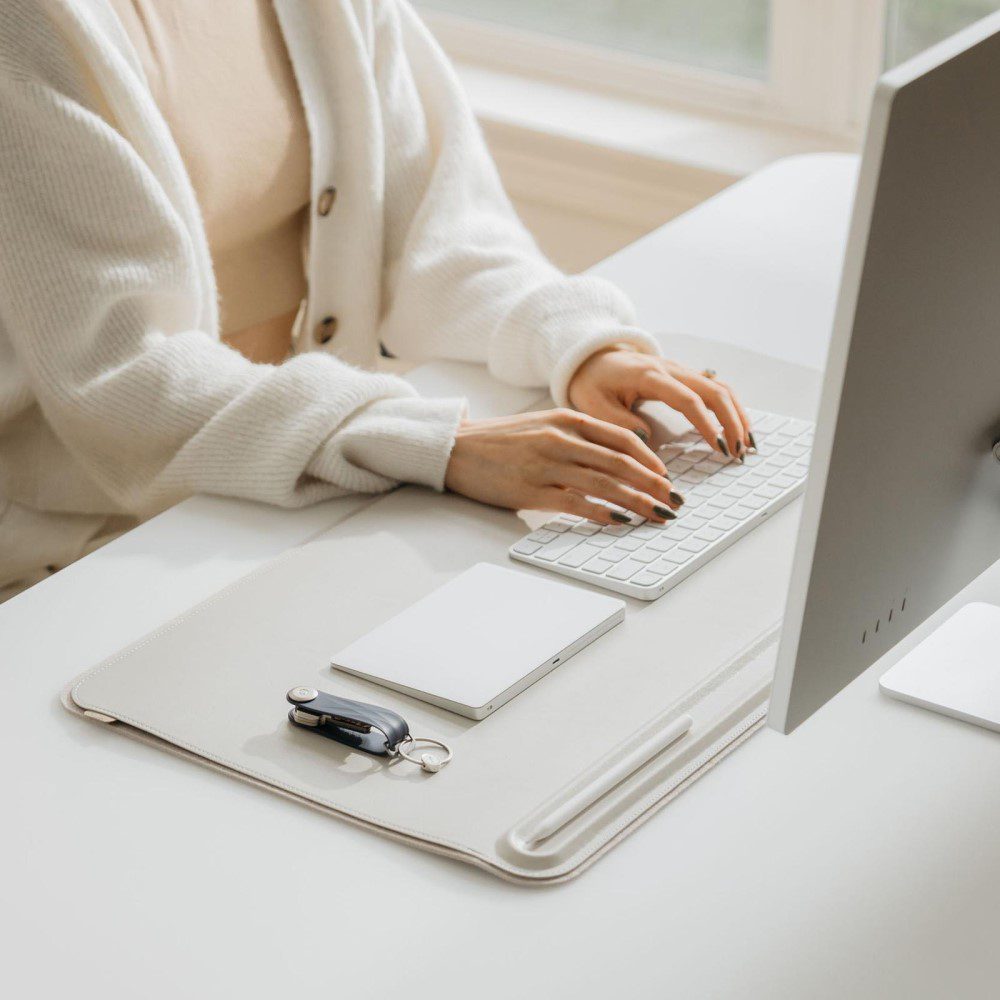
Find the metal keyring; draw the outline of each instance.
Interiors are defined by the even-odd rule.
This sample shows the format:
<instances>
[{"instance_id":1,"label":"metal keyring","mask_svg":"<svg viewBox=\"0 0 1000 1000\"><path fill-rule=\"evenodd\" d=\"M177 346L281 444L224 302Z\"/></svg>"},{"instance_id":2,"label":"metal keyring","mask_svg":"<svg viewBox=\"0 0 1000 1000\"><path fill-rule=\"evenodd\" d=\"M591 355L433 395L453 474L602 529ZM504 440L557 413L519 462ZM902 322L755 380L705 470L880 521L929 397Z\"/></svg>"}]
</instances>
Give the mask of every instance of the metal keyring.
<instances>
[{"instance_id":1,"label":"metal keyring","mask_svg":"<svg viewBox=\"0 0 1000 1000\"><path fill-rule=\"evenodd\" d=\"M430 738L415 738L408 735L398 743L395 748L395 754L410 762L418 765L427 772L434 773L442 769L453 758L453 753L450 747L442 741ZM418 744L423 744L441 748L445 753L445 758L439 758L428 753L422 753L419 758L411 755L403 747L414 746Z\"/></svg>"}]
</instances>

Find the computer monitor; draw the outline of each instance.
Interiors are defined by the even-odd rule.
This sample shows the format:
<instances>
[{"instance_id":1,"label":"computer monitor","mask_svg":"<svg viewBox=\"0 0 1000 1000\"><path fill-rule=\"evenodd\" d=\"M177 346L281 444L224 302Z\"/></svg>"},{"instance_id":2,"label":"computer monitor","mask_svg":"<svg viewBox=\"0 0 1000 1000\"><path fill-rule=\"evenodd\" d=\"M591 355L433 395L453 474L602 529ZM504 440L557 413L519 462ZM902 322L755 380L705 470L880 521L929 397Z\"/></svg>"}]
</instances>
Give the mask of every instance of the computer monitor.
<instances>
[{"instance_id":1,"label":"computer monitor","mask_svg":"<svg viewBox=\"0 0 1000 1000\"><path fill-rule=\"evenodd\" d=\"M788 733L1000 557L1000 465L993 449L1000 436L1000 14L994 14L883 76L876 87L865 144L819 411L810 475L804 500L769 716L770 726Z\"/></svg>"}]
</instances>

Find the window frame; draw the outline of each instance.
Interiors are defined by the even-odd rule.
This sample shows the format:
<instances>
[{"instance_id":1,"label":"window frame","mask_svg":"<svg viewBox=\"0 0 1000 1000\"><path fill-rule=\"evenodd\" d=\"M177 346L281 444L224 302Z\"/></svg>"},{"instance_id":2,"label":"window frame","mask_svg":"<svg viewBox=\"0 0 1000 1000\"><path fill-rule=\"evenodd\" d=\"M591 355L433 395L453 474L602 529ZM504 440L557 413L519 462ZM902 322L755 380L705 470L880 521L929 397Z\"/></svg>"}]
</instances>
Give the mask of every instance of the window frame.
<instances>
[{"instance_id":1,"label":"window frame","mask_svg":"<svg viewBox=\"0 0 1000 1000\"><path fill-rule=\"evenodd\" d=\"M864 127L871 91L882 67L887 0L772 0L767 79L751 79L453 15L422 6L421 15L454 61L650 103L805 128L842 140L856 140Z\"/></svg>"}]
</instances>

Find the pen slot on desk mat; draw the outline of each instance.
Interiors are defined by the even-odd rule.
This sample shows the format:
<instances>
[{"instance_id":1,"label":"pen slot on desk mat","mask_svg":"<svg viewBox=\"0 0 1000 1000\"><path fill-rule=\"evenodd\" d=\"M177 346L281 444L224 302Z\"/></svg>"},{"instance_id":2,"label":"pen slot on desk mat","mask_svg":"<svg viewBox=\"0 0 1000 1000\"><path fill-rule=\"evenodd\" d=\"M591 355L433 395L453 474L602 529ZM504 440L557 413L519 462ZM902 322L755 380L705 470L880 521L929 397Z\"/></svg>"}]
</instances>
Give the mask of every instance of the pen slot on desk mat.
<instances>
[{"instance_id":1,"label":"pen slot on desk mat","mask_svg":"<svg viewBox=\"0 0 1000 1000\"><path fill-rule=\"evenodd\" d=\"M721 751L752 730L765 717L772 676L770 671L755 670L738 686L743 689L736 697L729 684L688 713L672 707L641 727L506 832L497 845L498 852L526 868L551 868L574 854L583 845L616 826L623 829L659 799L665 799L685 781L716 758Z\"/></svg>"}]
</instances>

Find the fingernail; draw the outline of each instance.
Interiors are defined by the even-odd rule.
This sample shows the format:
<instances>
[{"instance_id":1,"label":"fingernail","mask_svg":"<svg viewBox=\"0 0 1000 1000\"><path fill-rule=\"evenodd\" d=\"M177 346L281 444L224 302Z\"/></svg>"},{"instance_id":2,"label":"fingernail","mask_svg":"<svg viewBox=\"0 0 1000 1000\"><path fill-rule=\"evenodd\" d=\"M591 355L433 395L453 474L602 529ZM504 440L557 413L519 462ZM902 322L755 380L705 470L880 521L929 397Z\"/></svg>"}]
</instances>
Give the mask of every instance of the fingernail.
<instances>
[{"instance_id":1,"label":"fingernail","mask_svg":"<svg viewBox=\"0 0 1000 1000\"><path fill-rule=\"evenodd\" d=\"M736 444L736 450L738 456L742 456L745 451L745 447L742 441L738 440Z\"/></svg>"},{"instance_id":2,"label":"fingernail","mask_svg":"<svg viewBox=\"0 0 1000 1000\"><path fill-rule=\"evenodd\" d=\"M672 490L669 494L669 497L671 501L679 506L683 505L686 501L684 496L677 492Z\"/></svg>"},{"instance_id":3,"label":"fingernail","mask_svg":"<svg viewBox=\"0 0 1000 1000\"><path fill-rule=\"evenodd\" d=\"M754 436L752 432L748 432L748 438L750 443L750 447L757 451L757 445Z\"/></svg>"},{"instance_id":4,"label":"fingernail","mask_svg":"<svg viewBox=\"0 0 1000 1000\"><path fill-rule=\"evenodd\" d=\"M722 436L717 436L717 445L721 453L726 457L730 457L730 453L727 444Z\"/></svg>"},{"instance_id":5,"label":"fingernail","mask_svg":"<svg viewBox=\"0 0 1000 1000\"><path fill-rule=\"evenodd\" d=\"M610 514L611 519L620 523L630 523L631 521L630 517L625 513L617 511L612 511Z\"/></svg>"},{"instance_id":6,"label":"fingernail","mask_svg":"<svg viewBox=\"0 0 1000 1000\"><path fill-rule=\"evenodd\" d=\"M654 504L653 509L654 513L665 519L676 519L677 515L676 513L668 508Z\"/></svg>"},{"instance_id":7,"label":"fingernail","mask_svg":"<svg viewBox=\"0 0 1000 1000\"><path fill-rule=\"evenodd\" d=\"M648 443L649 438L645 430L638 428L633 431L639 439L644 443Z\"/></svg>"}]
</instances>

